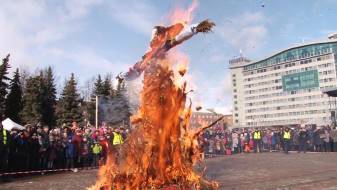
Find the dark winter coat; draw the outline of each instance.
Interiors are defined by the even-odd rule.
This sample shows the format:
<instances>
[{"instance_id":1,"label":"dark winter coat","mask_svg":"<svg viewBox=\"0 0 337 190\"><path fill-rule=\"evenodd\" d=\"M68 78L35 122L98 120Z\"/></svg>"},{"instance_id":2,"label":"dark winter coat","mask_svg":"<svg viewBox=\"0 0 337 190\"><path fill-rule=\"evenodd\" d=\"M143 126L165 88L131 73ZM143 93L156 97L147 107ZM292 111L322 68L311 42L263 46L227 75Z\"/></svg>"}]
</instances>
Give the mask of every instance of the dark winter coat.
<instances>
[{"instance_id":1,"label":"dark winter coat","mask_svg":"<svg viewBox=\"0 0 337 190\"><path fill-rule=\"evenodd\" d=\"M313 135L314 145L321 145L322 143L322 141L320 137L320 132L319 131L315 131Z\"/></svg>"},{"instance_id":2,"label":"dark winter coat","mask_svg":"<svg viewBox=\"0 0 337 190\"><path fill-rule=\"evenodd\" d=\"M68 141L65 148L66 156L67 160L69 158L74 158L75 156L75 147L73 143L69 142Z\"/></svg>"}]
</instances>

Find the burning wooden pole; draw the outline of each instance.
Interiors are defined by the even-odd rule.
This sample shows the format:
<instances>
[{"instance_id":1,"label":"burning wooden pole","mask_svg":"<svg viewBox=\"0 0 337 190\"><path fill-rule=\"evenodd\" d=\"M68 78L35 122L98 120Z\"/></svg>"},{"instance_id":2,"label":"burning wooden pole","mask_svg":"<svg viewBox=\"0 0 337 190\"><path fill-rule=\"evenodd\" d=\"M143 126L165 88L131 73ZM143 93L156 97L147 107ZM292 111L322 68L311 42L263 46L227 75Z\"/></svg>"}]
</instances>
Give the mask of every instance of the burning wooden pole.
<instances>
[{"instance_id":1,"label":"burning wooden pole","mask_svg":"<svg viewBox=\"0 0 337 190\"><path fill-rule=\"evenodd\" d=\"M202 127L195 132L194 135L194 136L198 136L200 133L209 128L213 126L223 119L224 117L225 116L220 116L219 118L210 124L206 126Z\"/></svg>"}]
</instances>

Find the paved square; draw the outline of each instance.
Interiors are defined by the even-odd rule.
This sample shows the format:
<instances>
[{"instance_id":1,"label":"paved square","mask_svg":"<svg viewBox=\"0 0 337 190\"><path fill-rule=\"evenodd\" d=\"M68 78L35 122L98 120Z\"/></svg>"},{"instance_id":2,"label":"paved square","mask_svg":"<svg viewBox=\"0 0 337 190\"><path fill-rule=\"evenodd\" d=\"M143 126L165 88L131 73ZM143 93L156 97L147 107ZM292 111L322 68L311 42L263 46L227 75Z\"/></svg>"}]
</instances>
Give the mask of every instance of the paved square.
<instances>
[{"instance_id":1,"label":"paved square","mask_svg":"<svg viewBox=\"0 0 337 190\"><path fill-rule=\"evenodd\" d=\"M243 154L211 158L206 161L207 165L207 177L215 180L219 182L221 190L244 190L248 189L261 190L269 189L290 190L332 190L337 189L337 153L292 153L288 155L281 153L264 153L260 154ZM0 184L0 190L28 190L32 189L55 190L81 190L95 183L97 170L88 170L75 173L71 172L67 172L29 177L16 179L9 183Z\"/></svg>"}]
</instances>

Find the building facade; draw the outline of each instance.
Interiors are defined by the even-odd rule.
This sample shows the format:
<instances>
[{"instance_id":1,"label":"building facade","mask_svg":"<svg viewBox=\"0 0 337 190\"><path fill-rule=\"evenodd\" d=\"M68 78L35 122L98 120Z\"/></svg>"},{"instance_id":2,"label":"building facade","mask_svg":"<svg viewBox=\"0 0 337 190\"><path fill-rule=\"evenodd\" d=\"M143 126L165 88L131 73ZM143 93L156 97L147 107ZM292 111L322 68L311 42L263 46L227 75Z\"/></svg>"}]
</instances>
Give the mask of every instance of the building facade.
<instances>
[{"instance_id":1,"label":"building facade","mask_svg":"<svg viewBox=\"0 0 337 190\"><path fill-rule=\"evenodd\" d=\"M335 100L322 93L326 90L337 86L337 74L336 70L337 64L337 39L336 35L331 35L328 40L298 45L276 53L271 56L259 61L253 62L243 57L240 57L229 61L231 73L233 96L233 122L234 127L243 127L280 126L302 124L313 124L322 125L331 123L331 111L335 109Z\"/></svg>"},{"instance_id":2,"label":"building facade","mask_svg":"<svg viewBox=\"0 0 337 190\"><path fill-rule=\"evenodd\" d=\"M198 128L207 125L209 125L215 121L221 116L223 116L223 115L210 112L206 111L196 111L198 112L193 112L190 119L190 128ZM224 118L217 123L214 127L223 128L224 126L228 127L232 127L233 123L233 120L232 115L224 115Z\"/></svg>"}]
</instances>

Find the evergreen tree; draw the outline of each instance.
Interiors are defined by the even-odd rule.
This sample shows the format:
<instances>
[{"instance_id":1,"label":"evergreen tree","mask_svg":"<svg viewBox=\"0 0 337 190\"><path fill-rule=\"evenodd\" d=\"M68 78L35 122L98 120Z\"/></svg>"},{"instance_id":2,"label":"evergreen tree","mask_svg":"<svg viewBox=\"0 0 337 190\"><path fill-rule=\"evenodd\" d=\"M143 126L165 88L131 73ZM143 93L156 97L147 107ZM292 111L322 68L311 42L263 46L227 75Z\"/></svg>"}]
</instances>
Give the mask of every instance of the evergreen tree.
<instances>
[{"instance_id":1,"label":"evergreen tree","mask_svg":"<svg viewBox=\"0 0 337 190\"><path fill-rule=\"evenodd\" d=\"M96 96L103 95L104 91L104 86L102 85L104 85L100 75L98 75L98 79L97 77L95 84L94 82L94 87L93 96Z\"/></svg>"},{"instance_id":2,"label":"evergreen tree","mask_svg":"<svg viewBox=\"0 0 337 190\"><path fill-rule=\"evenodd\" d=\"M43 85L43 100L42 104L43 108L42 117L42 122L47 125L50 126L54 126L56 123L55 111L56 103L56 88L54 82L54 76L51 67L48 67L44 74L40 77L44 80L42 81Z\"/></svg>"},{"instance_id":3,"label":"evergreen tree","mask_svg":"<svg viewBox=\"0 0 337 190\"><path fill-rule=\"evenodd\" d=\"M1 121L4 119L6 107L6 98L8 85L7 81L9 81L10 80L7 75L8 75L8 69L10 68L9 64L9 60L10 54L9 54L2 60L2 64L0 66L0 119Z\"/></svg>"},{"instance_id":4,"label":"evergreen tree","mask_svg":"<svg viewBox=\"0 0 337 190\"><path fill-rule=\"evenodd\" d=\"M25 92L26 83L28 78L31 76L28 70L27 70L20 68L20 81L22 92Z\"/></svg>"},{"instance_id":5,"label":"evergreen tree","mask_svg":"<svg viewBox=\"0 0 337 190\"><path fill-rule=\"evenodd\" d=\"M60 98L57 106L58 124L61 125L65 124L69 126L74 122L80 123L82 120L82 112L80 107L81 101L79 93L77 91L77 84L74 77L74 74L72 73L70 78L66 83Z\"/></svg>"},{"instance_id":6,"label":"evergreen tree","mask_svg":"<svg viewBox=\"0 0 337 190\"><path fill-rule=\"evenodd\" d=\"M10 91L7 97L6 102L6 111L5 113L6 117L7 117L18 123L21 123L21 118L19 113L21 112L23 108L22 95L22 89L20 81L20 77L19 70L18 68L14 73L13 79L11 80L10 87L9 86Z\"/></svg>"},{"instance_id":7,"label":"evergreen tree","mask_svg":"<svg viewBox=\"0 0 337 190\"><path fill-rule=\"evenodd\" d=\"M106 75L105 79L103 83L103 86L102 95L107 96L112 96L112 88L111 75Z\"/></svg>"},{"instance_id":8,"label":"evergreen tree","mask_svg":"<svg viewBox=\"0 0 337 190\"><path fill-rule=\"evenodd\" d=\"M131 121L129 121L131 114L131 108L129 104L128 97L127 99L126 92L125 83L120 76L115 77L118 81L118 85L114 95L112 99L112 110L114 110L112 116L111 123L115 124L124 122L125 123L127 124Z\"/></svg>"},{"instance_id":9,"label":"evergreen tree","mask_svg":"<svg viewBox=\"0 0 337 190\"><path fill-rule=\"evenodd\" d=\"M25 93L24 91L23 100L23 108L21 113L22 119L24 123L34 124L38 123L42 121L43 100L43 85L41 75L39 76L29 77L26 82Z\"/></svg>"}]
</instances>

